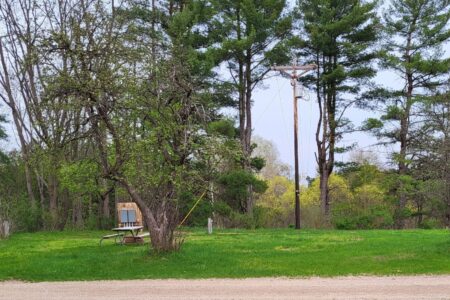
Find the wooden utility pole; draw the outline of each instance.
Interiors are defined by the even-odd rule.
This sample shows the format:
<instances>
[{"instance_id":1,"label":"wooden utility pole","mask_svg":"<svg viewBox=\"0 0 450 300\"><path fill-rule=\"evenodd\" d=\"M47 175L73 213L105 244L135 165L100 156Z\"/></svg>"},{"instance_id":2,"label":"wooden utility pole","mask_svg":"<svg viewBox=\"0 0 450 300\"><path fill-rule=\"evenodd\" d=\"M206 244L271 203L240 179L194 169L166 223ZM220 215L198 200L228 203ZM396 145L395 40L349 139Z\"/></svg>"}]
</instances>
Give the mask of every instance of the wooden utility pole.
<instances>
[{"instance_id":1,"label":"wooden utility pole","mask_svg":"<svg viewBox=\"0 0 450 300\"><path fill-rule=\"evenodd\" d=\"M305 65L301 66L296 63L290 66L274 66L270 69L280 72L282 76L291 79L291 85L293 88L293 100L294 122L294 147L295 169L295 229L300 229L300 194L299 171L298 146L298 121L297 104L299 96L297 94L297 82L300 77L308 72L317 68L318 67L314 64ZM297 71L301 71L298 74ZM291 73L287 72L291 71Z\"/></svg>"}]
</instances>

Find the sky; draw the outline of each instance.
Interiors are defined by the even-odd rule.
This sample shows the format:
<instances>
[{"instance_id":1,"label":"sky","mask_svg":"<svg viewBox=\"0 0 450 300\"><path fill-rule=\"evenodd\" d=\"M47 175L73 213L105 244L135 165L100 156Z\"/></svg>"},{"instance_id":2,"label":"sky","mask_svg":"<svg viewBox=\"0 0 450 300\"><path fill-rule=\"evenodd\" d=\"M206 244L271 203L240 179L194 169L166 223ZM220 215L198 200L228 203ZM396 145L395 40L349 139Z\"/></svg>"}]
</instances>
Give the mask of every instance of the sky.
<instances>
[{"instance_id":1,"label":"sky","mask_svg":"<svg viewBox=\"0 0 450 300\"><path fill-rule=\"evenodd\" d=\"M272 141L276 146L279 152L281 161L294 167L293 134L293 108L292 89L289 79L277 76L267 80L264 87L255 91L252 111L253 121L253 134ZM299 167L300 175L303 180L308 176L313 177L317 176L315 156L316 149L315 134L319 113L315 94L306 91L306 100L298 100L299 132ZM345 135L343 139L338 146L347 146L357 143L355 150L360 150L371 156L376 156L383 167L389 167L389 154L398 149L397 145L385 146L378 146L376 138L369 133L359 132ZM389 71L380 71L374 79L376 83L386 87L398 87L404 85L400 77ZM377 111L362 110L355 108L347 110L345 116L354 122L355 127L359 125L368 118L380 116ZM336 155L336 161L343 161L349 158L350 153ZM450 55L450 44L446 44L445 48L446 56Z\"/></svg>"}]
</instances>

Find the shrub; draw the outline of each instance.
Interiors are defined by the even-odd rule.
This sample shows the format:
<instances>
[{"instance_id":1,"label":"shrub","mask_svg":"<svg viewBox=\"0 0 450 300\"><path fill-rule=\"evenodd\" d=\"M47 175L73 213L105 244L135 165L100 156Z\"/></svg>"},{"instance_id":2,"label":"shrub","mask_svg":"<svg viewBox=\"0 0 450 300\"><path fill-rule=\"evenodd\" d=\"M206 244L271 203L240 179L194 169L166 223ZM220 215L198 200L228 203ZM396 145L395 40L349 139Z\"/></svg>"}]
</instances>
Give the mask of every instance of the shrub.
<instances>
[{"instance_id":1,"label":"shrub","mask_svg":"<svg viewBox=\"0 0 450 300\"><path fill-rule=\"evenodd\" d=\"M12 206L10 219L11 217L12 226L14 231L25 232L32 232L36 231L40 229L42 224L42 217L40 208L31 206L29 201L27 197L23 196L15 201Z\"/></svg>"},{"instance_id":2,"label":"shrub","mask_svg":"<svg viewBox=\"0 0 450 300\"><path fill-rule=\"evenodd\" d=\"M423 229L433 229L442 228L442 225L440 221L436 219L432 218L428 218L424 220L423 220L419 227Z\"/></svg>"}]
</instances>

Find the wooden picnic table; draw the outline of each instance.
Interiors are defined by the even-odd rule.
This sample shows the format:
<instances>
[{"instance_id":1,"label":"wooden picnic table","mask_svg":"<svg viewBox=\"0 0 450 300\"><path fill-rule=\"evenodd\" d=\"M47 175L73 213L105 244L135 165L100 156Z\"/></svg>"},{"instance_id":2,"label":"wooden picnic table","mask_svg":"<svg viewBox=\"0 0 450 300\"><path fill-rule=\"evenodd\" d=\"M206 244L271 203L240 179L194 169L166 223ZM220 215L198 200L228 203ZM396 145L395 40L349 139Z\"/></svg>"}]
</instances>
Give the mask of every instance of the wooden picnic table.
<instances>
[{"instance_id":1,"label":"wooden picnic table","mask_svg":"<svg viewBox=\"0 0 450 300\"><path fill-rule=\"evenodd\" d=\"M149 232L144 233L140 233L143 228L143 226L125 226L121 227L113 228L112 231L116 232L116 233L103 236L100 240L100 246L102 245L102 241L105 239L110 239L114 238L116 243L123 244L130 244L137 243L141 244L144 243L144 237L148 237L149 236ZM119 242L117 241L119 238Z\"/></svg>"},{"instance_id":2,"label":"wooden picnic table","mask_svg":"<svg viewBox=\"0 0 450 300\"><path fill-rule=\"evenodd\" d=\"M123 233L122 243L143 243L143 239L139 236L139 232L143 229L143 226L123 226L125 227L120 227L114 228L111 230L119 233ZM127 235L127 234L131 234L132 235Z\"/></svg>"}]
</instances>

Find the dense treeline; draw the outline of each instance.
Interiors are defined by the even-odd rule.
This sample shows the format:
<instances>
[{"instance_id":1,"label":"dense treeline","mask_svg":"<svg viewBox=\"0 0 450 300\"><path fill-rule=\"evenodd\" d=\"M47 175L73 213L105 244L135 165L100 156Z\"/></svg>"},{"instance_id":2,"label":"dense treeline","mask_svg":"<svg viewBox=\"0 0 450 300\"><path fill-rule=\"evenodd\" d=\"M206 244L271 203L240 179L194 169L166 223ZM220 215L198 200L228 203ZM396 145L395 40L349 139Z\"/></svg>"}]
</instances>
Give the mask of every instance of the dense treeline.
<instances>
[{"instance_id":1,"label":"dense treeline","mask_svg":"<svg viewBox=\"0 0 450 300\"><path fill-rule=\"evenodd\" d=\"M316 132L318 175L301 194L303 226L349 228L390 228L450 226L449 60L443 48L450 37L449 26L450 4L443 0L394 0L384 3L365 1L301 0L293 8L284 0L259 1L170 0L152 1L128 0L3 0L0 5L0 96L6 116L0 116L0 123L11 122L19 148L9 153L0 152L0 220L10 220L14 230L57 230L77 228L110 228L115 222L115 202L132 200L142 209L154 249L164 251L180 246L175 230L181 219L198 199L203 199L186 224L202 226L211 215L219 226L253 227L262 226L289 226L292 222L293 185L288 166L279 163L274 147L264 140L252 140L252 113L253 92L267 79L271 65L289 63L293 56L306 63L314 63L319 67L301 81L315 93L320 114ZM341 143L344 134L362 130L370 131L384 144L391 143L400 150L391 154L391 169L382 169L367 158L359 158L343 164L336 162L335 155L352 149ZM352 106L382 112L357 127L344 114ZM399 76L399 85L394 89L375 85L373 80L379 70L391 70ZM236 120L227 118L222 112L236 109ZM0 126L0 139L6 139L6 132Z\"/></svg>"}]
</instances>

